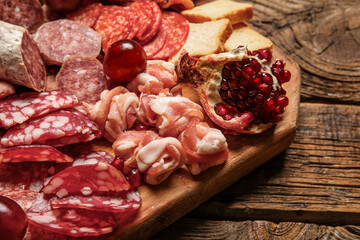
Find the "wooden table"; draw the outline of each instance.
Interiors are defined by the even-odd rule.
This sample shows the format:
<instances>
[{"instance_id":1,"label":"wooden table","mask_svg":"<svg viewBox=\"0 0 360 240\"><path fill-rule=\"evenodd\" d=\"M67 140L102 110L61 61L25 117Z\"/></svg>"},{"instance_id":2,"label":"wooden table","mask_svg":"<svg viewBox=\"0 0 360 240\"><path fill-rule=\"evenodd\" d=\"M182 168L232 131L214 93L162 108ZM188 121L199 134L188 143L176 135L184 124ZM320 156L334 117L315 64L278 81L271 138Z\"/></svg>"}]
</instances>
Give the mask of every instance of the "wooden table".
<instances>
[{"instance_id":1,"label":"wooden table","mask_svg":"<svg viewBox=\"0 0 360 240\"><path fill-rule=\"evenodd\" d=\"M153 239L360 239L360 53L360 0L343 1L339 0L328 1L324 0L283 1L279 0L257 0L252 2L254 6L254 17L250 22L257 30L269 38L300 65L302 72L302 82L300 112L297 131L294 141L287 150L273 158L269 162L234 184L164 230L153 237Z\"/></svg>"}]
</instances>

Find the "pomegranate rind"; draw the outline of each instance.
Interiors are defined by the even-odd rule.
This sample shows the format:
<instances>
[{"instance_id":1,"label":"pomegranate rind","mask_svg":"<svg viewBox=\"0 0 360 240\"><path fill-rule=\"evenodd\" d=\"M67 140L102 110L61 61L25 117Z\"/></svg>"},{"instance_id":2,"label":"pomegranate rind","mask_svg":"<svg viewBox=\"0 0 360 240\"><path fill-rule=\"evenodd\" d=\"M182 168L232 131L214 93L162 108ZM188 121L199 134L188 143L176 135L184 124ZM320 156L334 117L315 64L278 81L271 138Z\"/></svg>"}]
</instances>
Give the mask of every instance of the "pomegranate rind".
<instances>
[{"instance_id":1,"label":"pomegranate rind","mask_svg":"<svg viewBox=\"0 0 360 240\"><path fill-rule=\"evenodd\" d=\"M245 133L246 134L258 134L264 132L276 123L271 122L267 123L253 123L253 114L247 111L240 112L223 101L219 93L221 87L222 75L222 70L225 64L232 62L239 61L249 58L255 58L262 66L262 70L267 72L274 78L273 87L275 89L280 87L280 84L275 76L271 72L270 65L266 60L262 60L255 56L249 55L247 50L244 46L243 48L238 48L228 52L203 56L198 59L192 58L185 52L182 53L177 67L177 71L180 82L186 82L194 87L199 97L199 99L205 111L211 120L226 133L236 135ZM223 103L236 112L238 112L238 115L229 120L225 120L215 112L215 106L220 103Z\"/></svg>"}]
</instances>

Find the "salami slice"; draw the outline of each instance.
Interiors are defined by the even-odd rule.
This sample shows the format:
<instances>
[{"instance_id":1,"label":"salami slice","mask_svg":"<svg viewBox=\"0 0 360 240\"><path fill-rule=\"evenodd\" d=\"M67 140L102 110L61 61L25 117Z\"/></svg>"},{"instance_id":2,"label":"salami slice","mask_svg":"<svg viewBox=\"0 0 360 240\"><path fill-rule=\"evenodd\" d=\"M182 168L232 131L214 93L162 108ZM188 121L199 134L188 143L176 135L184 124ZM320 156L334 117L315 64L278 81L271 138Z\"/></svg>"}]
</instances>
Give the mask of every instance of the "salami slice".
<instances>
[{"instance_id":1,"label":"salami slice","mask_svg":"<svg viewBox=\"0 0 360 240\"><path fill-rule=\"evenodd\" d=\"M117 225L116 216L114 213L108 213L95 211L91 211L84 209L67 208L55 209L51 209L49 200L40 195L27 212L27 216L30 224L50 231L75 237L88 236L97 236L112 232Z\"/></svg>"},{"instance_id":2,"label":"salami slice","mask_svg":"<svg viewBox=\"0 0 360 240\"><path fill-rule=\"evenodd\" d=\"M0 80L0 99L4 98L10 95L15 93L15 90L13 86L9 83L5 81Z\"/></svg>"},{"instance_id":3,"label":"salami slice","mask_svg":"<svg viewBox=\"0 0 360 240\"><path fill-rule=\"evenodd\" d=\"M43 189L44 194L54 193L60 198L70 195L79 194L85 196L90 195L94 193L119 192L125 191L130 189L130 185L123 174L114 167L107 163L103 162L98 162L97 164L89 165L82 165L70 167L62 171L55 175Z\"/></svg>"},{"instance_id":4,"label":"salami slice","mask_svg":"<svg viewBox=\"0 0 360 240\"><path fill-rule=\"evenodd\" d=\"M70 144L88 141L101 136L100 131L95 123L91 119L75 109L63 109L58 111L50 113L46 115L32 119L22 124L10 128L1 140L1 144L6 147L17 146L21 145L42 144L54 146L64 146Z\"/></svg>"},{"instance_id":5,"label":"salami slice","mask_svg":"<svg viewBox=\"0 0 360 240\"><path fill-rule=\"evenodd\" d=\"M185 43L189 33L189 24L188 20L181 15L175 12L164 11L162 17L163 22L163 26L166 31L167 37L166 42L163 47L158 53L153 56L153 59L161 59L166 60L180 50Z\"/></svg>"},{"instance_id":6,"label":"salami slice","mask_svg":"<svg viewBox=\"0 0 360 240\"><path fill-rule=\"evenodd\" d=\"M38 197L40 193L28 190L14 190L10 191L5 191L1 192L0 190L0 195L7 197L15 201L21 206L24 211L27 211L32 205L35 201L37 197Z\"/></svg>"},{"instance_id":7,"label":"salami slice","mask_svg":"<svg viewBox=\"0 0 360 240\"><path fill-rule=\"evenodd\" d=\"M0 102L0 125L6 129L17 124L21 124L30 119L39 116L55 111L59 109L72 107L79 104L79 100L75 96L70 94L57 91L52 91L50 92L27 92L15 95L12 96Z\"/></svg>"},{"instance_id":8,"label":"salami slice","mask_svg":"<svg viewBox=\"0 0 360 240\"><path fill-rule=\"evenodd\" d=\"M135 10L139 15L139 22L140 28L135 37L135 38L139 43L144 44L149 41L156 35L159 30L162 23L162 17L161 10L158 5L158 4L152 1L139 1L135 2L131 2L129 6Z\"/></svg>"},{"instance_id":9,"label":"salami slice","mask_svg":"<svg viewBox=\"0 0 360 240\"><path fill-rule=\"evenodd\" d=\"M62 208L79 208L86 209L94 211L109 212L120 212L135 211L140 207L141 203L141 199L138 191L132 190L117 194L113 194L110 196L100 196L96 195L88 196L74 195L61 198L56 197L51 199L50 204L53 209Z\"/></svg>"},{"instance_id":10,"label":"salami slice","mask_svg":"<svg viewBox=\"0 0 360 240\"><path fill-rule=\"evenodd\" d=\"M165 30L163 25L162 24L159 30L159 31L151 41L143 45L144 50L147 56L147 58L148 60L153 59L154 54L155 55L162 49L166 42L167 38L166 30Z\"/></svg>"},{"instance_id":11,"label":"salami slice","mask_svg":"<svg viewBox=\"0 0 360 240\"><path fill-rule=\"evenodd\" d=\"M64 63L56 77L56 80L58 83L59 90L72 94L78 97L80 100L89 104L95 104L100 98L101 92L107 88L107 81L104 73L102 64L95 58L90 57L78 56L71 56L66 59Z\"/></svg>"},{"instance_id":12,"label":"salami slice","mask_svg":"<svg viewBox=\"0 0 360 240\"><path fill-rule=\"evenodd\" d=\"M11 163L20 162L40 162L47 161L60 162L58 163L65 162L73 162L72 158L62 153L56 149L50 146L44 145L26 145L24 146L17 146L9 148L0 149L0 163L13 162Z\"/></svg>"},{"instance_id":13,"label":"salami slice","mask_svg":"<svg viewBox=\"0 0 360 240\"><path fill-rule=\"evenodd\" d=\"M100 15L94 27L95 30L101 35L102 39L102 48L105 53L111 44L118 40L127 38L129 34L132 24L130 20L129 15L127 11L124 7L115 5L109 5L103 7Z\"/></svg>"},{"instance_id":14,"label":"salami slice","mask_svg":"<svg viewBox=\"0 0 360 240\"><path fill-rule=\"evenodd\" d=\"M18 1L0 0L0 20L11 23L12 24L21 26L27 29L31 32L35 32L38 28L44 21L44 14L41 5L38 0L24 0Z\"/></svg>"},{"instance_id":15,"label":"salami slice","mask_svg":"<svg viewBox=\"0 0 360 240\"><path fill-rule=\"evenodd\" d=\"M62 65L62 64L68 56L79 55L92 57L96 58L100 52L101 46L101 36L96 32L94 30L74 21L65 19L44 23L35 34L35 38L46 64L51 65Z\"/></svg>"},{"instance_id":16,"label":"salami slice","mask_svg":"<svg viewBox=\"0 0 360 240\"><path fill-rule=\"evenodd\" d=\"M92 151L88 152L85 152L83 153L78 157L74 159L73 166L84 165L89 165L96 164L99 162L106 162L110 164L113 162L114 158L110 153L103 151Z\"/></svg>"},{"instance_id":17,"label":"salami slice","mask_svg":"<svg viewBox=\"0 0 360 240\"><path fill-rule=\"evenodd\" d=\"M39 91L43 90L45 83L46 71L45 66L41 58L41 55L38 47L27 30L25 28L1 21L0 22L0 78L14 84L21 85Z\"/></svg>"},{"instance_id":18,"label":"salami slice","mask_svg":"<svg viewBox=\"0 0 360 240\"><path fill-rule=\"evenodd\" d=\"M102 4L100 3L94 3L88 5L82 6L76 10L70 13L66 16L67 19L76 21L90 28L94 26L101 13L102 8Z\"/></svg>"}]
</instances>

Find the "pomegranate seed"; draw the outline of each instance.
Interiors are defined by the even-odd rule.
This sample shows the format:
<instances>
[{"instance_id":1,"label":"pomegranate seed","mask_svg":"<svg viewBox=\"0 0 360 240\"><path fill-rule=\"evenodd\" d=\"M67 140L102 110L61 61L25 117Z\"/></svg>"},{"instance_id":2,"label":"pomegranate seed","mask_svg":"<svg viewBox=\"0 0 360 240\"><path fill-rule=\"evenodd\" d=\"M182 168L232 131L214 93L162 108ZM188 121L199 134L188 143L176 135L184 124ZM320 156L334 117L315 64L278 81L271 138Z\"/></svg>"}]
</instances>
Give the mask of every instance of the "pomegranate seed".
<instances>
[{"instance_id":1,"label":"pomegranate seed","mask_svg":"<svg viewBox=\"0 0 360 240\"><path fill-rule=\"evenodd\" d=\"M262 104L264 100L264 96L261 94L260 94L256 95L256 97L254 99L255 103L260 105L261 104Z\"/></svg>"},{"instance_id":2,"label":"pomegranate seed","mask_svg":"<svg viewBox=\"0 0 360 240\"><path fill-rule=\"evenodd\" d=\"M284 70L281 68L274 68L273 67L272 72L279 81L280 82L282 83L284 79Z\"/></svg>"},{"instance_id":3,"label":"pomegranate seed","mask_svg":"<svg viewBox=\"0 0 360 240\"><path fill-rule=\"evenodd\" d=\"M261 105L256 105L252 110L253 114L256 116L260 116L263 112L263 106Z\"/></svg>"},{"instance_id":4,"label":"pomegranate seed","mask_svg":"<svg viewBox=\"0 0 360 240\"><path fill-rule=\"evenodd\" d=\"M278 106L274 108L273 113L274 116L278 116L282 114L284 111L284 109L280 106Z\"/></svg>"},{"instance_id":5,"label":"pomegranate seed","mask_svg":"<svg viewBox=\"0 0 360 240\"><path fill-rule=\"evenodd\" d=\"M277 103L276 102L273 98L270 97L266 99L264 103L265 110L268 112L272 111L273 109L277 107Z\"/></svg>"},{"instance_id":6,"label":"pomegranate seed","mask_svg":"<svg viewBox=\"0 0 360 240\"><path fill-rule=\"evenodd\" d=\"M228 88L228 81L225 79L223 79L221 83L221 89L227 90Z\"/></svg>"},{"instance_id":7,"label":"pomegranate seed","mask_svg":"<svg viewBox=\"0 0 360 240\"><path fill-rule=\"evenodd\" d=\"M259 50L258 51L258 58L261 59L266 59L267 62L270 62L272 57L271 52L269 50L265 49L261 49Z\"/></svg>"},{"instance_id":8,"label":"pomegranate seed","mask_svg":"<svg viewBox=\"0 0 360 240\"><path fill-rule=\"evenodd\" d=\"M277 104L283 108L284 108L288 105L288 101L289 101L287 97L283 95L281 95L277 98L276 102L277 100Z\"/></svg>"},{"instance_id":9,"label":"pomegranate seed","mask_svg":"<svg viewBox=\"0 0 360 240\"><path fill-rule=\"evenodd\" d=\"M272 65L271 67L274 68L282 68L283 69L284 68L284 64L283 64L282 60L276 60Z\"/></svg>"},{"instance_id":10,"label":"pomegranate seed","mask_svg":"<svg viewBox=\"0 0 360 240\"><path fill-rule=\"evenodd\" d=\"M231 71L233 77L236 78L241 78L242 76L242 72L240 68L238 67L234 67Z\"/></svg>"},{"instance_id":11,"label":"pomegranate seed","mask_svg":"<svg viewBox=\"0 0 360 240\"><path fill-rule=\"evenodd\" d=\"M243 99L245 99L248 95L248 93L246 91L242 90L241 90L237 93L237 97L242 100Z\"/></svg>"},{"instance_id":12,"label":"pomegranate seed","mask_svg":"<svg viewBox=\"0 0 360 240\"><path fill-rule=\"evenodd\" d=\"M116 157L112 163L112 165L120 171L123 172L124 164L124 160L122 158Z\"/></svg>"},{"instance_id":13,"label":"pomegranate seed","mask_svg":"<svg viewBox=\"0 0 360 240\"><path fill-rule=\"evenodd\" d=\"M253 121L254 119L253 114L250 112L245 112L242 114L242 118L244 122L245 123L249 123Z\"/></svg>"},{"instance_id":14,"label":"pomegranate seed","mask_svg":"<svg viewBox=\"0 0 360 240\"><path fill-rule=\"evenodd\" d=\"M267 84L271 85L273 84L273 80L271 75L267 73L263 73L262 72L261 77L263 83L267 83Z\"/></svg>"},{"instance_id":15,"label":"pomegranate seed","mask_svg":"<svg viewBox=\"0 0 360 240\"><path fill-rule=\"evenodd\" d=\"M232 79L229 83L229 87L234 89L238 89L240 85L240 80L238 79Z\"/></svg>"},{"instance_id":16,"label":"pomegranate seed","mask_svg":"<svg viewBox=\"0 0 360 240\"><path fill-rule=\"evenodd\" d=\"M216 104L215 109L216 114L220 115L218 116L223 116L227 113L227 109L225 105L222 103L218 103L220 104Z\"/></svg>"},{"instance_id":17,"label":"pomegranate seed","mask_svg":"<svg viewBox=\"0 0 360 240\"><path fill-rule=\"evenodd\" d=\"M255 97L257 93L258 92L254 90L250 90L249 92L248 90L248 97L251 98Z\"/></svg>"},{"instance_id":18,"label":"pomegranate seed","mask_svg":"<svg viewBox=\"0 0 360 240\"><path fill-rule=\"evenodd\" d=\"M282 88L280 90L280 94L285 95L286 95L286 91Z\"/></svg>"},{"instance_id":19,"label":"pomegranate seed","mask_svg":"<svg viewBox=\"0 0 360 240\"><path fill-rule=\"evenodd\" d=\"M238 97L238 93L237 89L234 89L230 90L230 95L232 99L237 99Z\"/></svg>"},{"instance_id":20,"label":"pomegranate seed","mask_svg":"<svg viewBox=\"0 0 360 240\"><path fill-rule=\"evenodd\" d=\"M128 175L127 173L127 178L129 181L131 188L135 188L139 186L141 183L141 175L139 170L137 169L132 169L130 173Z\"/></svg>"},{"instance_id":21,"label":"pomegranate seed","mask_svg":"<svg viewBox=\"0 0 360 240\"><path fill-rule=\"evenodd\" d=\"M230 79L231 77L231 70L225 66L223 69L222 73L222 77L226 79Z\"/></svg>"},{"instance_id":22,"label":"pomegranate seed","mask_svg":"<svg viewBox=\"0 0 360 240\"><path fill-rule=\"evenodd\" d=\"M291 78L291 72L287 70L285 70L284 73L284 77L282 82L281 83L289 82Z\"/></svg>"},{"instance_id":23,"label":"pomegranate seed","mask_svg":"<svg viewBox=\"0 0 360 240\"><path fill-rule=\"evenodd\" d=\"M248 60L251 65L253 68L255 72L255 73L259 73L261 69L261 64L254 58L249 58Z\"/></svg>"},{"instance_id":24,"label":"pomegranate seed","mask_svg":"<svg viewBox=\"0 0 360 240\"><path fill-rule=\"evenodd\" d=\"M261 93L265 96L269 96L271 89L270 85L266 83L264 83L260 85L258 89L259 93Z\"/></svg>"},{"instance_id":25,"label":"pomegranate seed","mask_svg":"<svg viewBox=\"0 0 360 240\"><path fill-rule=\"evenodd\" d=\"M238 103L237 101L237 107L239 111L241 111L245 110L245 105L243 101L239 101Z\"/></svg>"},{"instance_id":26,"label":"pomegranate seed","mask_svg":"<svg viewBox=\"0 0 360 240\"><path fill-rule=\"evenodd\" d=\"M271 91L271 92L269 96L270 97L274 98L275 100L279 95L279 91L275 90Z\"/></svg>"},{"instance_id":27,"label":"pomegranate seed","mask_svg":"<svg viewBox=\"0 0 360 240\"><path fill-rule=\"evenodd\" d=\"M222 99L224 100L228 99L228 92L226 90L220 89L219 93Z\"/></svg>"},{"instance_id":28,"label":"pomegranate seed","mask_svg":"<svg viewBox=\"0 0 360 240\"><path fill-rule=\"evenodd\" d=\"M261 81L260 77L255 76L250 82L251 86L255 88L258 88L260 86L261 82Z\"/></svg>"},{"instance_id":29,"label":"pomegranate seed","mask_svg":"<svg viewBox=\"0 0 360 240\"><path fill-rule=\"evenodd\" d=\"M244 76L244 77L248 79L253 77L255 74L255 72L251 64L245 64L242 70L242 72Z\"/></svg>"},{"instance_id":30,"label":"pomegranate seed","mask_svg":"<svg viewBox=\"0 0 360 240\"><path fill-rule=\"evenodd\" d=\"M225 114L223 117L224 120L228 120L227 121L232 119L234 117L230 114Z\"/></svg>"}]
</instances>

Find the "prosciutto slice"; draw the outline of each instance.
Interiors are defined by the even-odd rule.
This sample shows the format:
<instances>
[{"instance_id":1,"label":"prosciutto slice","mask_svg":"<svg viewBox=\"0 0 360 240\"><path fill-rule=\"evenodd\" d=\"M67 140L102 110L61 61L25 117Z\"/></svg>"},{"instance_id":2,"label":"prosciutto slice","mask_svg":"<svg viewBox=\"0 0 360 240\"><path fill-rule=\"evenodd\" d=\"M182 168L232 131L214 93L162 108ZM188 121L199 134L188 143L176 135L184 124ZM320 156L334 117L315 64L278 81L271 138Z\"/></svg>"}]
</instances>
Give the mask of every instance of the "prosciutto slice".
<instances>
[{"instance_id":1,"label":"prosciutto slice","mask_svg":"<svg viewBox=\"0 0 360 240\"><path fill-rule=\"evenodd\" d=\"M205 122L201 122L195 119L193 119L187 126L187 128L180 134L179 139L186 153L187 157L185 163L188 167L190 172L194 175L196 175L205 170L213 166L219 165L223 163L227 160L229 153L227 142L225 137L220 130L211 127Z\"/></svg>"},{"instance_id":2,"label":"prosciutto slice","mask_svg":"<svg viewBox=\"0 0 360 240\"><path fill-rule=\"evenodd\" d=\"M127 89L137 94L144 93L157 95L166 89L170 89L176 85L177 81L177 77L174 66L173 64L165 61L159 60L147 60L147 66L145 71L139 74L131 81L127 85Z\"/></svg>"},{"instance_id":3,"label":"prosciutto slice","mask_svg":"<svg viewBox=\"0 0 360 240\"><path fill-rule=\"evenodd\" d=\"M100 96L101 100L97 102L94 106L89 108L90 110L90 115L91 119L97 123L106 139L112 142L125 130L131 128L136 120L137 110L139 100L136 94L130 92L126 89L122 87L117 87L109 91L107 90L102 92Z\"/></svg>"},{"instance_id":4,"label":"prosciutto slice","mask_svg":"<svg viewBox=\"0 0 360 240\"><path fill-rule=\"evenodd\" d=\"M195 118L200 121L204 121L204 116L202 107L189 99L188 98L179 96L175 97L168 97L158 96L147 103L152 112L157 115L156 120L156 127L159 131L159 135L163 137L173 137L177 138L180 133L185 130L186 126L190 121L191 119ZM148 115L149 116L153 117L154 116ZM151 121L151 119L148 120Z\"/></svg>"},{"instance_id":5,"label":"prosciutto slice","mask_svg":"<svg viewBox=\"0 0 360 240\"><path fill-rule=\"evenodd\" d=\"M135 133L135 131L128 131L119 136L118 140L112 145L116 156L123 158L125 161L125 167L129 167L127 169L136 168L143 174L143 179L146 183L154 185L159 184L168 178L169 175L182 166L186 158L186 154L181 144L176 138L168 137L163 138L158 136L156 133L149 131L139 131Z\"/></svg>"}]
</instances>

